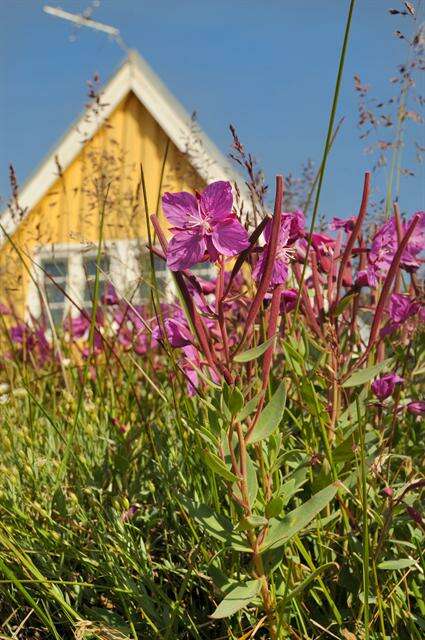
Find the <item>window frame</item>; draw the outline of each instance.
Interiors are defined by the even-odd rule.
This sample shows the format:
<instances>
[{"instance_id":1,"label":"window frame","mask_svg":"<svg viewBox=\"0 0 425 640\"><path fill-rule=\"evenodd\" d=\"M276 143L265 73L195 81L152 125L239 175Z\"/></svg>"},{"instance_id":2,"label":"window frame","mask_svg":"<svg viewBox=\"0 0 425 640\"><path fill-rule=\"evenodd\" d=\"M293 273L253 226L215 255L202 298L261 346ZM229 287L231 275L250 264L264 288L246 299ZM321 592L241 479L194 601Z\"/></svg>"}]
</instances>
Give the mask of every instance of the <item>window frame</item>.
<instances>
[{"instance_id":1,"label":"window frame","mask_svg":"<svg viewBox=\"0 0 425 640\"><path fill-rule=\"evenodd\" d=\"M27 320L40 317L43 312L43 306L47 301L44 288L45 274L41 267L44 260L52 261L66 259L68 264L65 290L66 294L64 304L63 319L69 314L74 318L80 314L79 308L86 308L85 292L87 279L83 261L90 257L97 257L98 249L96 245L88 243L53 243L38 246L34 252L26 303L26 312ZM141 253L149 255L148 249L145 248L146 240L139 238L128 240L104 240L101 252L109 258L109 276L105 278L105 282L112 284L120 297L128 298L136 286L142 285L141 260ZM166 300L170 298L174 292L171 273L164 263L164 269L160 271L165 283L164 291ZM134 304L146 303L147 300L140 301L129 299ZM41 300L39 290L41 291Z\"/></svg>"}]
</instances>

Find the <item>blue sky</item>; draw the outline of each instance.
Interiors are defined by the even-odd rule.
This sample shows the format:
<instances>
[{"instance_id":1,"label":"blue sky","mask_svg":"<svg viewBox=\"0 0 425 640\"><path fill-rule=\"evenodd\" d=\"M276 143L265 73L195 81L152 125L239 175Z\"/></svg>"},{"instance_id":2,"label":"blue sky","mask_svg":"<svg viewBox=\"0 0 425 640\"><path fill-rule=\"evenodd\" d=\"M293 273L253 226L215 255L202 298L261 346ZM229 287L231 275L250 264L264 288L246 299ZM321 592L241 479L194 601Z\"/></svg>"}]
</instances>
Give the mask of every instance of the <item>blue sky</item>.
<instances>
[{"instance_id":1,"label":"blue sky","mask_svg":"<svg viewBox=\"0 0 425 640\"><path fill-rule=\"evenodd\" d=\"M93 18L118 27L127 45L138 50L189 111L197 110L200 124L225 154L230 150L229 122L235 125L246 148L254 154L272 186L275 173L297 172L307 158L320 162L348 4L346 0L235 0L231 2L220 0L103 0L93 14ZM8 163L13 162L21 185L79 114L86 101L87 81L97 71L104 82L114 71L125 54L107 36L87 29L79 29L75 42L70 42L73 25L42 13L43 2L33 0L3 0L0 7L0 195L9 196ZM398 0L357 0L338 113L346 117L329 164L320 210L326 216L347 216L357 212L364 171L372 167L373 159L364 153L365 142L359 140L357 102L352 79L355 73L372 86L373 93L380 98L388 97L392 89L388 79L395 74L396 66L406 60L406 46L392 35L396 29L407 30L410 20L389 16L388 9L404 5ZM409 212L425 207L424 168L413 163L411 135L404 156L406 165L415 171L417 177L401 179L401 207ZM90 5L90 0L64 0L58 3L51 0L51 4L77 13ZM386 176L382 172L374 178L374 188L383 194ZM424 127L417 127L411 133L425 147ZM391 130L380 133L381 138L391 139Z\"/></svg>"}]
</instances>

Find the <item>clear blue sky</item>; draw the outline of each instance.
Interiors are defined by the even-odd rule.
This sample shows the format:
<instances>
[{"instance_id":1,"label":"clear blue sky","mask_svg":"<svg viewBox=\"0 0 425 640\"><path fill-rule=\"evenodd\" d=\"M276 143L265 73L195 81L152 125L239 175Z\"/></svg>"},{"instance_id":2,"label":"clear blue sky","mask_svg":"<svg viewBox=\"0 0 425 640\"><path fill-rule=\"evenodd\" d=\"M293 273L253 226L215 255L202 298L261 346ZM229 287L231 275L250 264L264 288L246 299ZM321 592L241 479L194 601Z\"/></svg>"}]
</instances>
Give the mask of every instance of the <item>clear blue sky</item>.
<instances>
[{"instance_id":1,"label":"clear blue sky","mask_svg":"<svg viewBox=\"0 0 425 640\"><path fill-rule=\"evenodd\" d=\"M348 4L346 0L179 0L103 0L92 18L118 27L127 45L138 50L189 111L197 110L200 124L224 153L229 151L228 123L235 124L246 147L254 154L272 185L276 173L297 172L302 162L310 157L318 163L324 139ZM42 13L43 2L32 0L2 0L0 6L0 195L9 196L7 169L9 162L13 162L21 185L79 114L86 100L86 81L98 71L103 82L114 72L124 54L107 36L85 28L78 30L76 42L70 42L73 25ZM364 171L371 168L373 160L363 152L365 143L359 140L357 102L352 80L355 73L372 85L374 94L381 98L390 95L389 78L394 75L396 66L406 59L406 47L392 35L397 28L404 30L409 21L388 15L389 7L403 8L400 0L357 0L338 114L346 118L332 154L321 204L321 214L347 216L357 212ZM401 208L410 212L424 207L424 169L410 162L413 153L406 151L406 165L414 168L418 177L402 179ZM78 13L90 4L90 0L51 0L50 4ZM374 181L381 194L386 182L382 172ZM416 127L416 138L425 147L424 128ZM391 137L388 129L380 135L387 140Z\"/></svg>"}]
</instances>

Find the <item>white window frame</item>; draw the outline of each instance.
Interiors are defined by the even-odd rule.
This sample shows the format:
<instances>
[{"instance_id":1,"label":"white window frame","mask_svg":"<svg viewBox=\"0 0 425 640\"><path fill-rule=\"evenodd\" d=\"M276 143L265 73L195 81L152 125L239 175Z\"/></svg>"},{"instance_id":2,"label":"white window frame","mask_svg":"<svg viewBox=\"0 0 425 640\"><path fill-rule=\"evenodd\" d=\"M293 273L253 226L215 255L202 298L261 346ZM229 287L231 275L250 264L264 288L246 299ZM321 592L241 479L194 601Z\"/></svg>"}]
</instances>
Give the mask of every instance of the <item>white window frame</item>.
<instances>
[{"instance_id":1,"label":"white window frame","mask_svg":"<svg viewBox=\"0 0 425 640\"><path fill-rule=\"evenodd\" d=\"M38 246L34 252L27 298L27 320L40 317L42 313L42 303L40 299L39 288L44 296L44 287L45 275L41 267L43 260L68 259L67 280L65 290L67 294L80 308L84 308L84 295L86 283L86 274L84 268L84 258L97 255L97 246L89 243L53 243L51 244ZM114 287L119 297L128 298L141 280L140 263L139 257L140 253L149 250L145 247L146 239L133 239L131 240L108 240L103 242L102 252L109 257L109 280ZM166 285L165 290L161 292L165 298L170 298L172 294L172 279L170 271L165 267L164 273ZM64 311L64 318L69 312L73 318L80 314L78 307L65 296Z\"/></svg>"}]
</instances>

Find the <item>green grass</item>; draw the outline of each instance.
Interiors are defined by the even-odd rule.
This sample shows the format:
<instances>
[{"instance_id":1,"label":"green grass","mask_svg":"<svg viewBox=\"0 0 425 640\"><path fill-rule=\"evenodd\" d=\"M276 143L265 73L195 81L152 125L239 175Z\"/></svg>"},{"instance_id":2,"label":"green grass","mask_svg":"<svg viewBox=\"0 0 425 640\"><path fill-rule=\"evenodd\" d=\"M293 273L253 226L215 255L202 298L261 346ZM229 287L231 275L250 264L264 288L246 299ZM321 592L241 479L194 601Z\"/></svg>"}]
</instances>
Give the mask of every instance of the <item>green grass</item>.
<instances>
[{"instance_id":1,"label":"green grass","mask_svg":"<svg viewBox=\"0 0 425 640\"><path fill-rule=\"evenodd\" d=\"M202 439L207 438L207 412L174 381L177 408L164 370L149 372L168 400L167 404L128 361L129 378L116 368L99 366L97 380L87 379L79 407L76 370L68 370L72 391L66 391L55 376L34 378L25 391L24 378L16 377L15 391L1 407L0 530L1 615L3 636L25 638L121 637L130 638L239 638L261 619L258 603L226 620L209 618L225 592L246 572L248 555L239 553L216 537L187 503L211 505L216 512L234 519L234 507L227 502L224 482L204 461ZM279 637L343 637L346 629L359 638L421 638L425 624L423 593L423 529L406 514L406 503L420 510L418 488L406 492L401 502L393 507L381 491L388 483L399 496L418 477L423 461L420 423L405 415L396 430L393 448L381 458L383 430L370 410L365 414L362 395L350 419L340 418L331 460L327 459L326 433L321 429L326 386L320 375L312 386L302 382L317 365L313 352L296 359L296 351L276 369L290 381L286 411L279 432L269 438L267 460L286 513L337 478L343 485L339 495L313 523L276 552L281 563L272 576L271 589L279 604ZM139 507L133 518L123 523L121 515L132 505ZM264 503L264 488L259 487L256 502ZM265 562L276 562L272 552L267 552ZM261 628L256 637L268 637ZM390 569L379 566L389 560Z\"/></svg>"}]
</instances>

